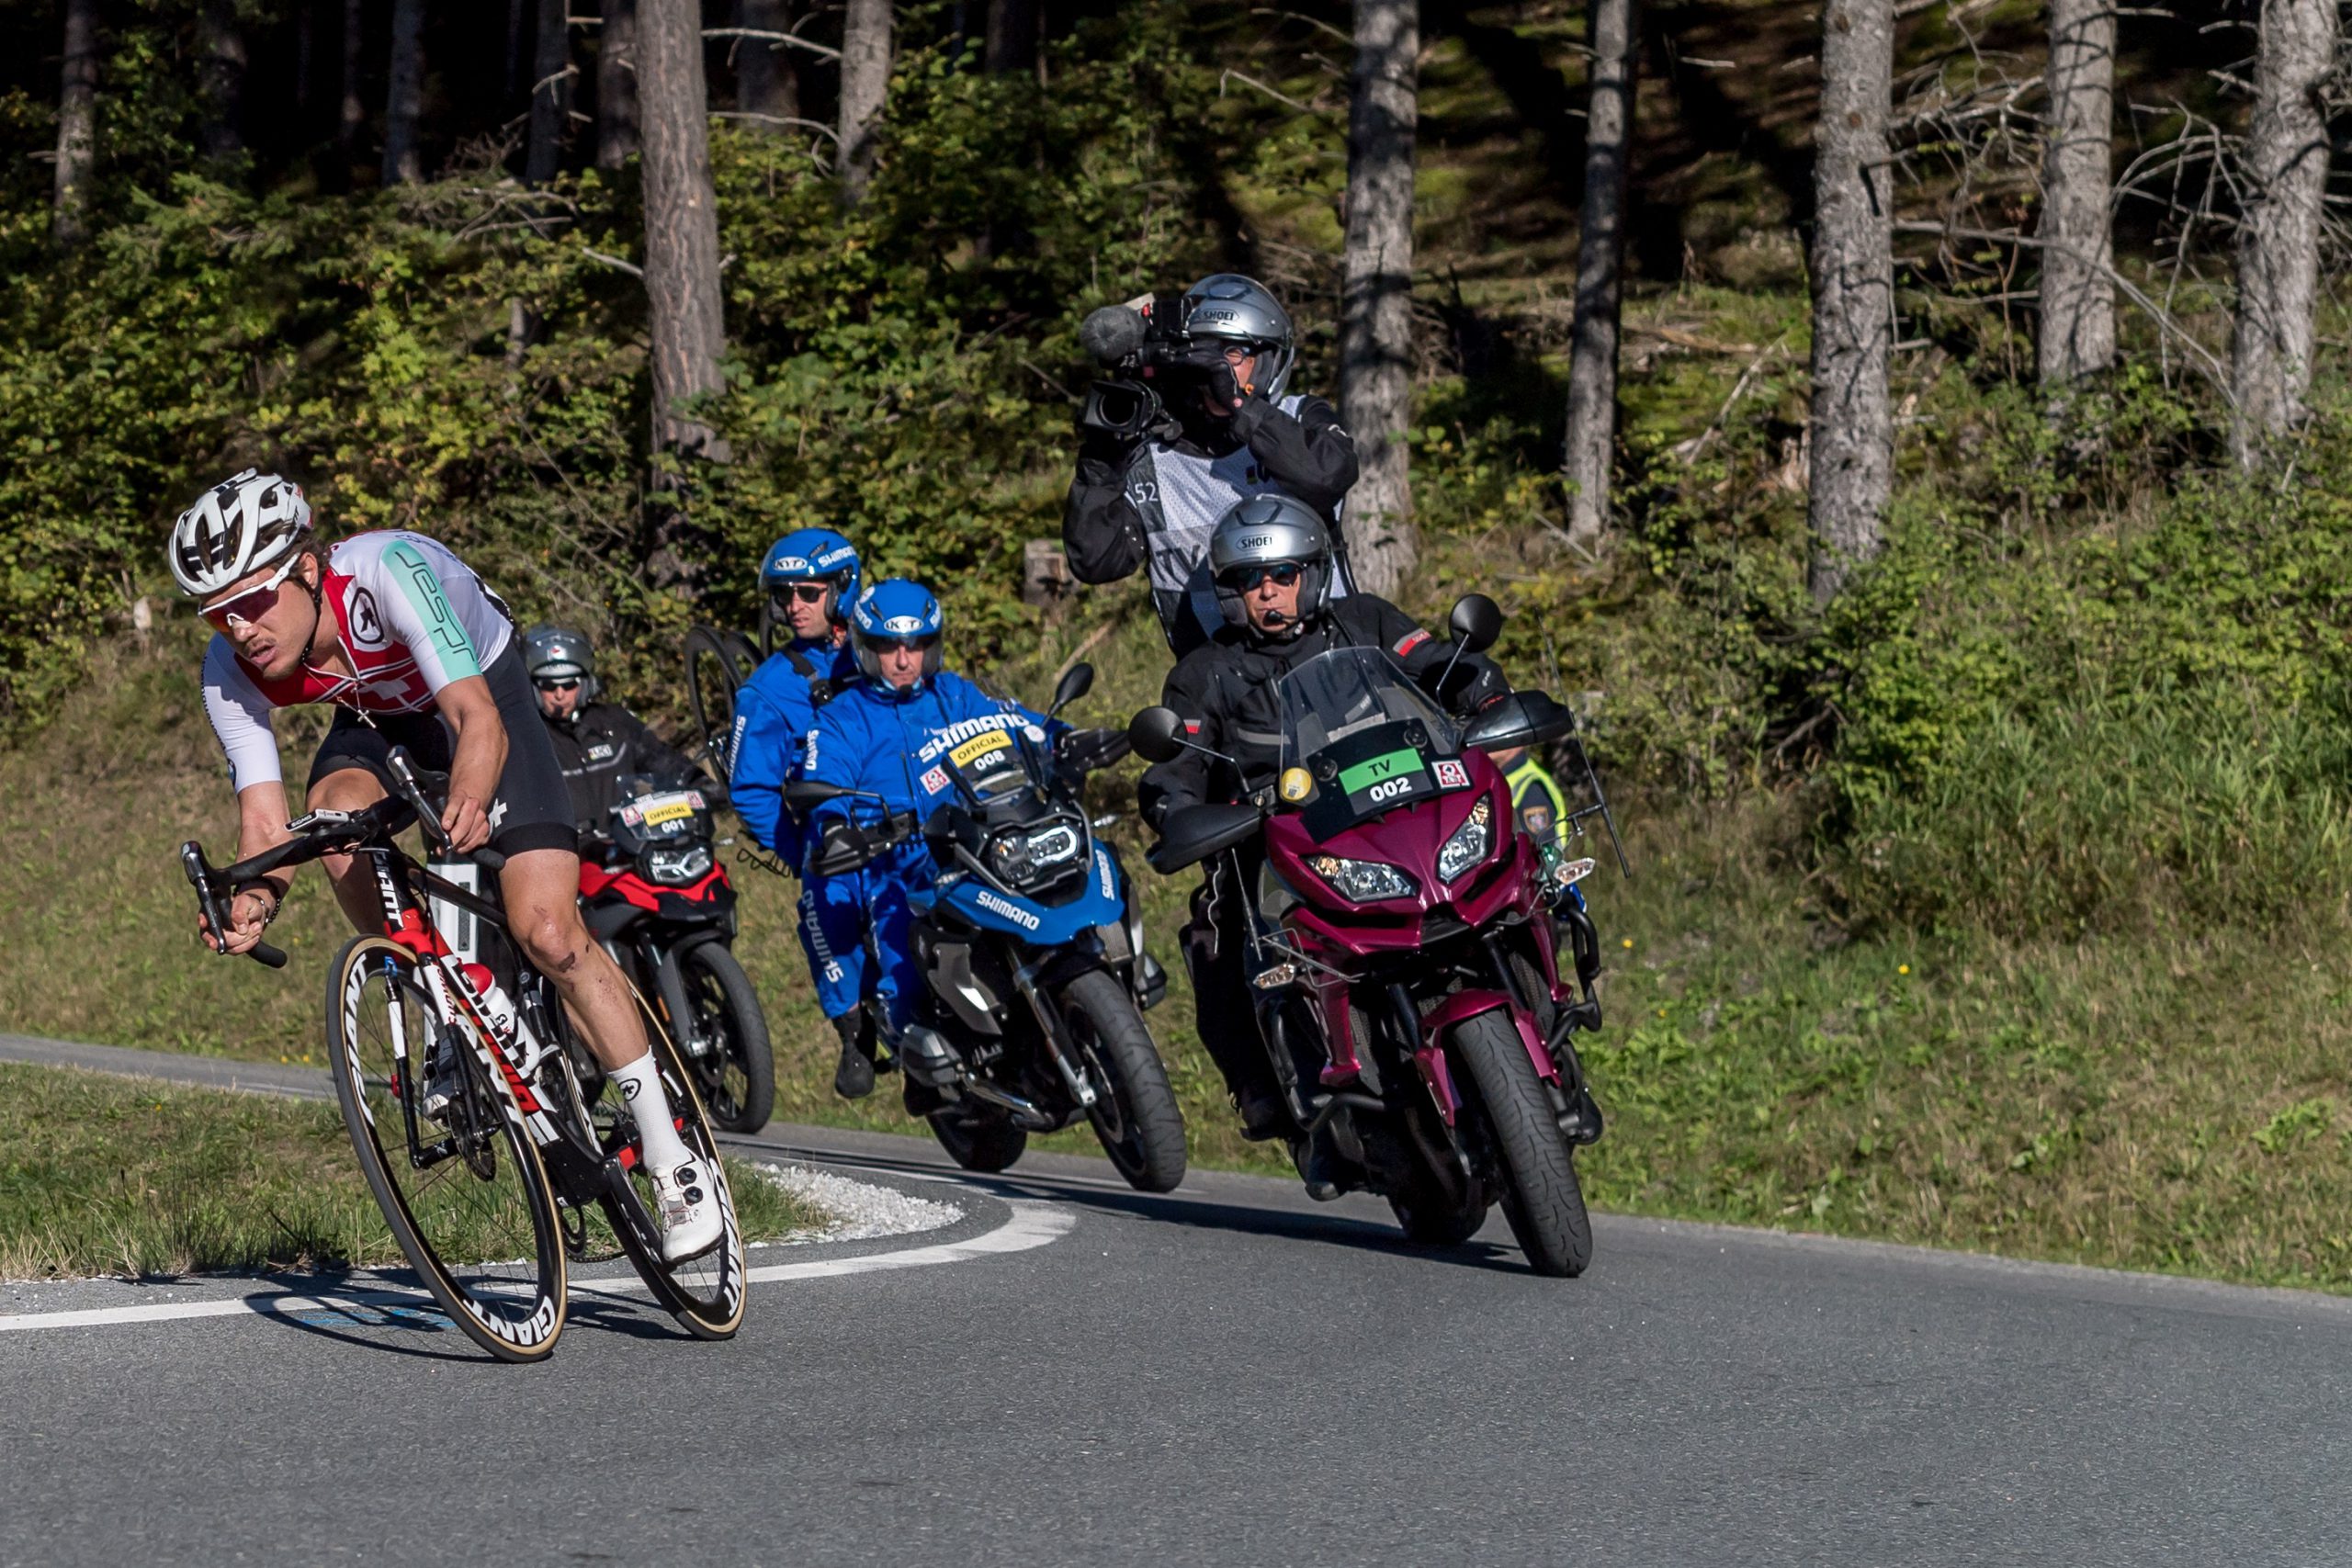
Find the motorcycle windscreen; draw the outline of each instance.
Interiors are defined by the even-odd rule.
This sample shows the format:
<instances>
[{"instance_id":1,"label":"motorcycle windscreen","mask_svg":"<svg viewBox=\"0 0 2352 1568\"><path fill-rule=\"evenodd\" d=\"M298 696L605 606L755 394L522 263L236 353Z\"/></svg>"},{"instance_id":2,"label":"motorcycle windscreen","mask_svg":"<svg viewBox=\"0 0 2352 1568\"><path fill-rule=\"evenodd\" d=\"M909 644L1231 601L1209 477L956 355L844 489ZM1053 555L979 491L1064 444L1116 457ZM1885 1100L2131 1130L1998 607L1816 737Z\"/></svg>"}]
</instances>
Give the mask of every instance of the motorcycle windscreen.
<instances>
[{"instance_id":1,"label":"motorcycle windscreen","mask_svg":"<svg viewBox=\"0 0 2352 1568\"><path fill-rule=\"evenodd\" d=\"M980 808L1018 793L1036 777L1029 748L1009 729L987 730L955 746L939 763L943 773L952 776L960 787L958 792L972 805Z\"/></svg>"},{"instance_id":2,"label":"motorcycle windscreen","mask_svg":"<svg viewBox=\"0 0 2352 1568\"><path fill-rule=\"evenodd\" d=\"M1283 734L1279 789L1283 800L1301 808L1303 823L1317 839L1326 839L1368 818L1439 793L1434 762L1459 752L1459 728L1382 650L1345 647L1329 650L1285 674L1278 690Z\"/></svg>"}]
</instances>

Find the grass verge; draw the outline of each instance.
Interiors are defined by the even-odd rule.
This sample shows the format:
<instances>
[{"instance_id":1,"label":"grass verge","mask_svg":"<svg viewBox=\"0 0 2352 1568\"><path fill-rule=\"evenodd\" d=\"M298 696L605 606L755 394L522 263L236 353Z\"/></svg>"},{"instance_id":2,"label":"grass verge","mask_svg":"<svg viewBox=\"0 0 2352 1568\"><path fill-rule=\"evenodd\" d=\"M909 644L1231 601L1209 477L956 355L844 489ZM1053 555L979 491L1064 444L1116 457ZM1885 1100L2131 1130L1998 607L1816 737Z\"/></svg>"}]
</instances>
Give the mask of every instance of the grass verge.
<instances>
[{"instance_id":1,"label":"grass verge","mask_svg":"<svg viewBox=\"0 0 2352 1568\"><path fill-rule=\"evenodd\" d=\"M74 1070L0 1063L0 1280L398 1264L401 1260L355 1163L339 1113L331 1106L163 1084ZM820 1224L826 1215L742 1164L729 1159L730 1183L748 1238L763 1239Z\"/></svg>"}]
</instances>

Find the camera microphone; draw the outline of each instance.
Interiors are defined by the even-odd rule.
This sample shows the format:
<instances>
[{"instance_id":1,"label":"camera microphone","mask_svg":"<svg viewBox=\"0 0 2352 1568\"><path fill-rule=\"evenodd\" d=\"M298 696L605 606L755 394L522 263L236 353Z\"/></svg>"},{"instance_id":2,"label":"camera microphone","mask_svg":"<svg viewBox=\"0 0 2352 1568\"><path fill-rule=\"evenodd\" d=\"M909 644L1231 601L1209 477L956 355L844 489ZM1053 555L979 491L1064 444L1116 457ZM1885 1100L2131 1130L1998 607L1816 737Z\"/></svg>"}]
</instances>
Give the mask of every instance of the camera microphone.
<instances>
[{"instance_id":1,"label":"camera microphone","mask_svg":"<svg viewBox=\"0 0 2352 1568\"><path fill-rule=\"evenodd\" d=\"M1144 344L1148 328L1145 319L1138 311L1125 305L1108 305L1097 309L1086 315L1080 328L1080 344L1098 365L1115 366L1136 353Z\"/></svg>"}]
</instances>

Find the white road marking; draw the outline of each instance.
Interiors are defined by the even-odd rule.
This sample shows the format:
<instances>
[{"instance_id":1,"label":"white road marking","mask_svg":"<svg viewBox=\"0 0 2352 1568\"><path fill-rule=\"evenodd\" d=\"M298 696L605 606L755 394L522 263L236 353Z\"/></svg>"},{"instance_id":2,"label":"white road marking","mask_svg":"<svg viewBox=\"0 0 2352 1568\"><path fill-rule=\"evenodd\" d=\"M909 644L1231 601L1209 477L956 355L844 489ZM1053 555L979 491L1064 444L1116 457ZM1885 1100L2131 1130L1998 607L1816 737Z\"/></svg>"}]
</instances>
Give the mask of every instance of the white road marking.
<instances>
[{"instance_id":1,"label":"white road marking","mask_svg":"<svg viewBox=\"0 0 2352 1568\"><path fill-rule=\"evenodd\" d=\"M321 1314L352 1314L353 1307L424 1306L438 1314L439 1307L424 1291L389 1290L313 1293L269 1292L226 1299L0 1315L0 1332L98 1326L252 1314L288 1316ZM1072 1230L1077 1219L1072 1212L1042 1202L1005 1200L1012 1215L997 1228L964 1240L850 1257L752 1268L746 1272L747 1282L754 1284L828 1278L936 1265L1030 1250L1048 1245ZM616 1299L646 1292L643 1281L631 1278L573 1283L572 1296Z\"/></svg>"}]
</instances>

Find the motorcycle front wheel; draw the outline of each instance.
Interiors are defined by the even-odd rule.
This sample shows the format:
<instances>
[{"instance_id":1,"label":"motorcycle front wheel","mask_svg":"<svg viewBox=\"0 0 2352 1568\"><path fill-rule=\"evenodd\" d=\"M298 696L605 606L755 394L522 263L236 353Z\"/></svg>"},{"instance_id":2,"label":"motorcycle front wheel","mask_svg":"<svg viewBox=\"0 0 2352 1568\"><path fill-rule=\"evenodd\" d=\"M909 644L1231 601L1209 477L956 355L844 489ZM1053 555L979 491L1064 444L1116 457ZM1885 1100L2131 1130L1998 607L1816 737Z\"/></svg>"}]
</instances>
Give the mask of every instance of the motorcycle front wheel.
<instances>
[{"instance_id":1,"label":"motorcycle front wheel","mask_svg":"<svg viewBox=\"0 0 2352 1568\"><path fill-rule=\"evenodd\" d=\"M1096 969L1074 978L1062 993L1063 1014L1098 1098L1088 1116L1108 1157L1132 1187L1142 1191L1167 1192L1182 1183L1187 1156L1183 1119L1159 1054L1126 987L1110 972Z\"/></svg>"},{"instance_id":2,"label":"motorcycle front wheel","mask_svg":"<svg viewBox=\"0 0 2352 1568\"><path fill-rule=\"evenodd\" d=\"M1452 1032L1449 1045L1464 1067L1494 1142L1507 1219L1532 1269L1539 1274L1563 1278L1579 1275L1589 1262L1593 1244L1590 1224L1573 1162L1573 1150L1557 1125L1550 1098L1508 1012L1494 1010L1465 1020Z\"/></svg>"},{"instance_id":3,"label":"motorcycle front wheel","mask_svg":"<svg viewBox=\"0 0 2352 1568\"><path fill-rule=\"evenodd\" d=\"M720 941L700 942L677 957L683 991L699 1033L710 1047L707 1055L690 1058L688 1065L714 1124L729 1133L750 1134L765 1125L774 1111L774 1069L769 1033L756 991L730 951Z\"/></svg>"}]
</instances>

